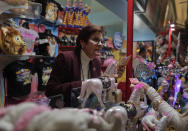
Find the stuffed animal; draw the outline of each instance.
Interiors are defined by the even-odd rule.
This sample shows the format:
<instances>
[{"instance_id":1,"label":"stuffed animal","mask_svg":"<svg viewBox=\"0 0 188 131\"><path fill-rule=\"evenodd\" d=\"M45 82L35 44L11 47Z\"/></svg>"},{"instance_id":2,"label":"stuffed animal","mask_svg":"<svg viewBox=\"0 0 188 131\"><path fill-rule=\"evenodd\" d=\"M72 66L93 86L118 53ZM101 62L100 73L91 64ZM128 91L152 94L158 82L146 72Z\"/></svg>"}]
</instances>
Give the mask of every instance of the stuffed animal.
<instances>
[{"instance_id":1,"label":"stuffed animal","mask_svg":"<svg viewBox=\"0 0 188 131\"><path fill-rule=\"evenodd\" d=\"M157 117L158 115L158 113L152 109L142 118L142 124L145 129L147 129L147 131L155 130L156 131L166 131L167 127L167 124L166 124L168 121L168 116L167 114L165 115L161 118L160 119L159 121Z\"/></svg>"},{"instance_id":2,"label":"stuffed animal","mask_svg":"<svg viewBox=\"0 0 188 131\"><path fill-rule=\"evenodd\" d=\"M113 118L114 120L113 116L115 116L112 114L119 113L121 114L121 124L120 128L121 126L123 131L126 127L126 124L128 120L128 117L127 112L125 108L121 106L115 106L111 108L106 111L105 116L105 120L111 123L113 120L114 122Z\"/></svg>"},{"instance_id":3,"label":"stuffed animal","mask_svg":"<svg viewBox=\"0 0 188 131\"><path fill-rule=\"evenodd\" d=\"M6 26L2 26L0 29L0 49L4 54L15 55L22 55L24 54L26 50L26 46L24 41L22 37L21 36L20 32L13 28L14 27Z\"/></svg>"},{"instance_id":4,"label":"stuffed animal","mask_svg":"<svg viewBox=\"0 0 188 131\"><path fill-rule=\"evenodd\" d=\"M181 114L178 112L171 106L165 101L161 98L161 97L156 91L153 87L150 87L146 84L145 83L146 94L152 102L153 107L155 111L159 112L161 114L168 114L168 120L165 124L169 127L173 127L176 131L186 131L188 127L188 111L187 111L183 114Z\"/></svg>"},{"instance_id":5,"label":"stuffed animal","mask_svg":"<svg viewBox=\"0 0 188 131\"><path fill-rule=\"evenodd\" d=\"M5 108L1 108L0 111L0 130L5 131L38 131L116 131L124 131L124 129L122 125L122 115L120 112L116 112L110 115L111 119L111 121L107 122L101 115L99 111L88 109L77 109L73 108L55 109L53 110L48 107L44 106L40 106L32 103L23 103L18 105L12 106Z\"/></svg>"}]
</instances>

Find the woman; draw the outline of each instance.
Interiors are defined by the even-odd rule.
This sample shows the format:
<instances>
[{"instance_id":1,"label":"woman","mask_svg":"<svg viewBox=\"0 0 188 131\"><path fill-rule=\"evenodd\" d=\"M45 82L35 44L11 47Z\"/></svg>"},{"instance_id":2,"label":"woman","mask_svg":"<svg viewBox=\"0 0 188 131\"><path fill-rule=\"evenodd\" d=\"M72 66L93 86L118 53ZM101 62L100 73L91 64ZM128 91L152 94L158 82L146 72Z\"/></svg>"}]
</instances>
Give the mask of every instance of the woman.
<instances>
[{"instance_id":1,"label":"woman","mask_svg":"<svg viewBox=\"0 0 188 131\"><path fill-rule=\"evenodd\" d=\"M75 50L71 51L66 51L61 54L58 55L55 61L50 78L48 82L46 93L47 97L54 96L60 94L62 94L64 98L64 106L67 107L72 106L73 102L77 100L71 100L71 92L76 89L81 87L82 81L87 79L89 78L93 78L100 77L101 73L101 62L99 58L102 47L104 30L102 26L92 25L88 25L82 29L79 33L77 38L76 43L77 44ZM76 91L76 95L79 95L79 91ZM72 98L76 98L78 96L76 96Z\"/></svg>"}]
</instances>

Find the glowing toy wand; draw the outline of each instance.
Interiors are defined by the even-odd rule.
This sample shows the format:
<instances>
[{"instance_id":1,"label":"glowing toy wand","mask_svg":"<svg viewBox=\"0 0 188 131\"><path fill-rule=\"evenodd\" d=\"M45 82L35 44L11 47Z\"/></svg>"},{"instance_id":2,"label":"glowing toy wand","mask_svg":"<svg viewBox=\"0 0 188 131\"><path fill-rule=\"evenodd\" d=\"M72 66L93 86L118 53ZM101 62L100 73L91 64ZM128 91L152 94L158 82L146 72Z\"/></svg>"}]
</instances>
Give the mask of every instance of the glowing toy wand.
<instances>
[{"instance_id":1,"label":"glowing toy wand","mask_svg":"<svg viewBox=\"0 0 188 131\"><path fill-rule=\"evenodd\" d=\"M177 99L178 94L180 90L181 84L182 84L180 79L179 79L177 75L174 77L176 77L175 90L174 98L173 103L173 108L175 104L175 103Z\"/></svg>"}]
</instances>

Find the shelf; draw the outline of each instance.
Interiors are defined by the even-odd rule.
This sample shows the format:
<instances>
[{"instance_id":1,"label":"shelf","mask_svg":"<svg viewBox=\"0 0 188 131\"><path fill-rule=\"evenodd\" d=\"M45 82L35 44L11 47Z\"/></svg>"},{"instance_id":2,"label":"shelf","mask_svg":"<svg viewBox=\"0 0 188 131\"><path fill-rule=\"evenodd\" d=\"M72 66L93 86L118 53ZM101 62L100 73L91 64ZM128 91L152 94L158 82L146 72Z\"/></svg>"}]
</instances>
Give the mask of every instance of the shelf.
<instances>
[{"instance_id":1,"label":"shelf","mask_svg":"<svg viewBox=\"0 0 188 131\"><path fill-rule=\"evenodd\" d=\"M59 49L61 51L67 51L74 50L76 46L60 46Z\"/></svg>"},{"instance_id":2,"label":"shelf","mask_svg":"<svg viewBox=\"0 0 188 131\"><path fill-rule=\"evenodd\" d=\"M102 49L106 50L110 50L114 49L114 48L106 46L103 46Z\"/></svg>"},{"instance_id":3,"label":"shelf","mask_svg":"<svg viewBox=\"0 0 188 131\"><path fill-rule=\"evenodd\" d=\"M0 55L0 64L1 62L0 67L0 72L9 64L14 61L19 60L26 60L30 58L38 58L49 57L49 56L35 55Z\"/></svg>"},{"instance_id":4,"label":"shelf","mask_svg":"<svg viewBox=\"0 0 188 131\"><path fill-rule=\"evenodd\" d=\"M39 18L40 14L40 10L42 9L42 5L39 3L28 1L28 6L23 5L21 9L19 5L18 8L15 8L14 6L8 10L7 10L3 12L11 15L16 15L18 19L19 18L28 19L32 20L30 19L35 19Z\"/></svg>"},{"instance_id":5,"label":"shelf","mask_svg":"<svg viewBox=\"0 0 188 131\"><path fill-rule=\"evenodd\" d=\"M39 17L41 18L32 19L20 17L18 18L21 19L25 20L29 22L34 22L34 23L39 25L42 24L49 26L55 27L59 27L58 26L54 21L54 23L47 20L42 16Z\"/></svg>"},{"instance_id":6,"label":"shelf","mask_svg":"<svg viewBox=\"0 0 188 131\"><path fill-rule=\"evenodd\" d=\"M61 32L66 33L64 34L78 35L81 29L81 28L67 27L60 25L58 27L58 31Z\"/></svg>"}]
</instances>

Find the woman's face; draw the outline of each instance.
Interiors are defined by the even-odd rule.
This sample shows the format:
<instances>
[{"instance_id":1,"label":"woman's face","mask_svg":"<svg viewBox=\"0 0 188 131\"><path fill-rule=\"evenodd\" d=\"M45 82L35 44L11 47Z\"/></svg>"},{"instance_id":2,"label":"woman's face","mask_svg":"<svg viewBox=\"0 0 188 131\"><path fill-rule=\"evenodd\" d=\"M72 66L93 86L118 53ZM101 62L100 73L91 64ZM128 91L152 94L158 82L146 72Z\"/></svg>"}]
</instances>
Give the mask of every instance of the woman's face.
<instances>
[{"instance_id":1,"label":"woman's face","mask_svg":"<svg viewBox=\"0 0 188 131\"><path fill-rule=\"evenodd\" d=\"M91 36L88 40L88 41L86 44L84 41L80 41L81 45L83 50L89 58L92 58L90 59L97 57L95 56L100 56L102 47L103 39L103 35L101 34L103 33L97 32L92 35Z\"/></svg>"}]
</instances>

